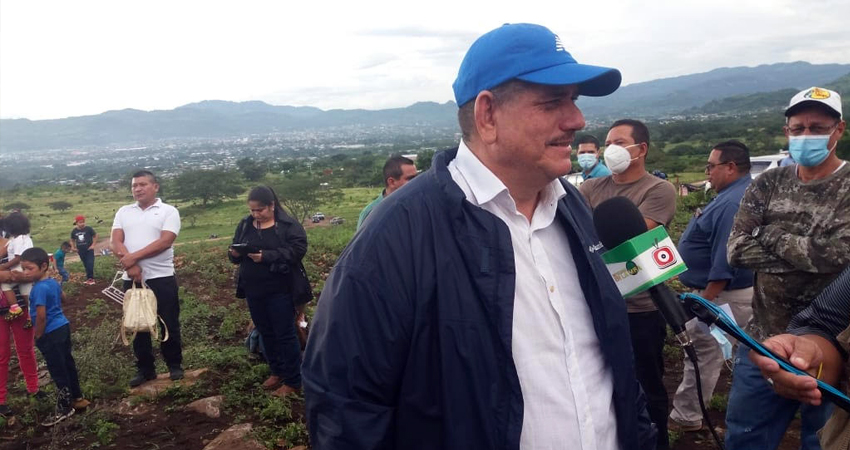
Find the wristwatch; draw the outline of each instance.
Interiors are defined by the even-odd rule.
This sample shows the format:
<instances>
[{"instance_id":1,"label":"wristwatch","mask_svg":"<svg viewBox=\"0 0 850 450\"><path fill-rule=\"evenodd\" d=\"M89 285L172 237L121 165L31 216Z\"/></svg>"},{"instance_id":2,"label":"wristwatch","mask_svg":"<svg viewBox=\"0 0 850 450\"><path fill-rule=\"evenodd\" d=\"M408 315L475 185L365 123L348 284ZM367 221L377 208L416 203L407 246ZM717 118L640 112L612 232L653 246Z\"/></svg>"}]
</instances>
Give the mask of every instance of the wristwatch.
<instances>
[{"instance_id":1,"label":"wristwatch","mask_svg":"<svg viewBox=\"0 0 850 450\"><path fill-rule=\"evenodd\" d=\"M760 226L756 226L752 231L751 235L752 235L753 238L757 238L761 231L761 227Z\"/></svg>"}]
</instances>

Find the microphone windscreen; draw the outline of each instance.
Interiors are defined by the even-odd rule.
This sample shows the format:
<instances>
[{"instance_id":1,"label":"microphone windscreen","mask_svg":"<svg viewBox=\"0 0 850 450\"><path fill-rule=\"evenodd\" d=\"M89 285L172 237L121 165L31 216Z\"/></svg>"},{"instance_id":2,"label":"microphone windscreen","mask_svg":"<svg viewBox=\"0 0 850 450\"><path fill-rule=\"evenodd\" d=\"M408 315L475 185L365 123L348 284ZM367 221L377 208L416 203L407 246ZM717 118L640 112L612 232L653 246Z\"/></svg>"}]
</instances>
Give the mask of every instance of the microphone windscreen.
<instances>
[{"instance_id":1,"label":"microphone windscreen","mask_svg":"<svg viewBox=\"0 0 850 450\"><path fill-rule=\"evenodd\" d=\"M621 244L626 241L647 231L646 223L642 214L632 201L625 197L619 196L606 200L598 205L593 212L593 220L595 228L602 244L609 250Z\"/></svg>"}]
</instances>

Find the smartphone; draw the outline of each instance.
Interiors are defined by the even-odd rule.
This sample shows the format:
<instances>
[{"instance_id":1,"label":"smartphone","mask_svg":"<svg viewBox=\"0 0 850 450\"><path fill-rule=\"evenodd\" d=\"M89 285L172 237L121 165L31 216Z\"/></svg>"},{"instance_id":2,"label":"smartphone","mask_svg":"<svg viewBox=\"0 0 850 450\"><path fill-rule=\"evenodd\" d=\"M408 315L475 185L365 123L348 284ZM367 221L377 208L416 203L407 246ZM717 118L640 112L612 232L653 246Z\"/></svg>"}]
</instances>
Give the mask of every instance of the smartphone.
<instances>
[{"instance_id":1,"label":"smartphone","mask_svg":"<svg viewBox=\"0 0 850 450\"><path fill-rule=\"evenodd\" d=\"M253 245L242 243L237 244L232 244L231 247L235 250L242 256L252 253L259 253L260 249Z\"/></svg>"}]
</instances>

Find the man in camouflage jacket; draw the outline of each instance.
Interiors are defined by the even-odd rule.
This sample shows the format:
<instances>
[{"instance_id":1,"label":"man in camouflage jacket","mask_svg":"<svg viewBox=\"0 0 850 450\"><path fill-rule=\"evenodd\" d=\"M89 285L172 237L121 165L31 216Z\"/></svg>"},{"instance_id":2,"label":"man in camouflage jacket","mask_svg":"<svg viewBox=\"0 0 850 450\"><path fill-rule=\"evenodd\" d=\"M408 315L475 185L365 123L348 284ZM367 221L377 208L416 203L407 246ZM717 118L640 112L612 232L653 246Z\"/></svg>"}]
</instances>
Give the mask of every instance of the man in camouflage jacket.
<instances>
[{"instance_id":1,"label":"man in camouflage jacket","mask_svg":"<svg viewBox=\"0 0 850 450\"><path fill-rule=\"evenodd\" d=\"M785 133L789 140L789 149L797 164L767 171L755 180L745 193L728 242L728 256L730 265L749 268L755 272L753 315L747 331L758 341L783 332L793 316L803 310L850 262L850 165L836 156L835 149L845 130L840 96L835 92L820 88L810 88L799 93L792 99L786 113ZM727 449L775 449L797 410L801 410L802 424L801 437L803 449L820 449L816 433L824 424L831 410L830 405L814 406L779 397L747 356L748 348L741 346L737 354L726 419L728 428L726 440Z\"/></svg>"}]
</instances>

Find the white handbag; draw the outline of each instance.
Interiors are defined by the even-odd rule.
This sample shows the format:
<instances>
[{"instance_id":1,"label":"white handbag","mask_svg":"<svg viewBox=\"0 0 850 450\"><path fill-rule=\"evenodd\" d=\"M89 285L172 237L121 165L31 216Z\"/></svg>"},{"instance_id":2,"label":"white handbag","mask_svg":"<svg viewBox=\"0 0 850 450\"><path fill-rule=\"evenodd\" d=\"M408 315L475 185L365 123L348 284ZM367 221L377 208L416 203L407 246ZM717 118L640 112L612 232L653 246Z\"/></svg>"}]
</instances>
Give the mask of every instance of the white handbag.
<instances>
[{"instance_id":1,"label":"white handbag","mask_svg":"<svg viewBox=\"0 0 850 450\"><path fill-rule=\"evenodd\" d=\"M141 288L138 288L134 285L124 293L123 306L123 317L121 329L121 337L124 344L129 346L129 342L126 336L127 332L133 332L132 340L138 332L147 332L151 333L153 339L159 339L158 326L158 322L162 322L164 333L163 342L168 340L169 336L167 327L162 319L157 313L157 302L154 292L143 283Z\"/></svg>"}]
</instances>

